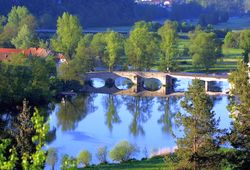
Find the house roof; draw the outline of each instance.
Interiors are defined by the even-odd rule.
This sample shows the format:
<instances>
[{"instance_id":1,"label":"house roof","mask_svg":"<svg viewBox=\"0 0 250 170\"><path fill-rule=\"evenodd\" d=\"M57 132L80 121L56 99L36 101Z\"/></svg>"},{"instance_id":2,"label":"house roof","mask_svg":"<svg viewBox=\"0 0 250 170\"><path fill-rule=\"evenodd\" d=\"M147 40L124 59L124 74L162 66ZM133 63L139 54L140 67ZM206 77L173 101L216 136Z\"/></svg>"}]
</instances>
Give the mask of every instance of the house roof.
<instances>
[{"instance_id":1,"label":"house roof","mask_svg":"<svg viewBox=\"0 0 250 170\"><path fill-rule=\"evenodd\" d=\"M60 60L61 59L65 59L64 55L62 54L57 54L51 51L51 50L40 48L34 48L22 49L6 48L0 48L0 61L6 60L10 60L10 56L14 54L24 54L25 56L29 56L31 55L36 57L40 57L44 58L50 55L56 56L56 58Z\"/></svg>"}]
</instances>

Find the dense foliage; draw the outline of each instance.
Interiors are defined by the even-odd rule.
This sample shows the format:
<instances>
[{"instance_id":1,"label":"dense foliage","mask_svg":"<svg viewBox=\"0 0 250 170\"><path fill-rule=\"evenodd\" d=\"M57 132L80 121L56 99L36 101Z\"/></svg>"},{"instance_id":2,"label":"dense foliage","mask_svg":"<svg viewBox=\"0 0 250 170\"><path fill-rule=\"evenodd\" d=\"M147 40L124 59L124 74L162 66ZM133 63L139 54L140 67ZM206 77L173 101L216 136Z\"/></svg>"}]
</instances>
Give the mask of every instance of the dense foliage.
<instances>
[{"instance_id":1,"label":"dense foliage","mask_svg":"<svg viewBox=\"0 0 250 170\"><path fill-rule=\"evenodd\" d=\"M2 15L6 15L10 10L14 6L25 6L35 15L38 20L39 27L48 28L55 28L57 18L64 12L75 13L73 14L77 15L82 25L87 26L105 26L126 25L131 24L137 20L144 19L146 20L165 17L167 13L167 10L159 7L140 5L135 4L133 0L94 0L96 1L88 0L73 0L75 1L67 0L33 0L32 3L28 0L11 1L9 0L1 0L0 5L0 10Z\"/></svg>"}]
</instances>

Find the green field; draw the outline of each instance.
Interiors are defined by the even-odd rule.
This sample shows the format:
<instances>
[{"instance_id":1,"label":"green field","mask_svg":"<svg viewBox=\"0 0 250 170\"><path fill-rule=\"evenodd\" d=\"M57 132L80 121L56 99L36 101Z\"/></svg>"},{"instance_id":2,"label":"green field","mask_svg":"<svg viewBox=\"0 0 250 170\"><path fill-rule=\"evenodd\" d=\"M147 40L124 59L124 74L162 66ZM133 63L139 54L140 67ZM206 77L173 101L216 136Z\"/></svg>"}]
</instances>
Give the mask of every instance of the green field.
<instances>
[{"instance_id":1,"label":"green field","mask_svg":"<svg viewBox=\"0 0 250 170\"><path fill-rule=\"evenodd\" d=\"M114 164L98 165L85 168L83 168L81 169L88 170L128 170L126 169L133 170L164 170L165 168L164 158L162 157L155 157L147 160L139 161L135 160L124 163L118 164Z\"/></svg>"},{"instance_id":2,"label":"green field","mask_svg":"<svg viewBox=\"0 0 250 170\"><path fill-rule=\"evenodd\" d=\"M229 72L235 69L237 65L238 60L242 58L243 49L236 49L223 47L222 49L223 57L219 59L218 58L217 64L215 64L213 68L210 69L210 72ZM182 71L188 72L192 72L196 71L193 66L192 64L192 60L191 56L187 55L183 56L182 56L178 59L179 65L179 69ZM188 48L190 41L189 39L179 39L178 44L178 48L181 52L182 51L186 48Z\"/></svg>"}]
</instances>

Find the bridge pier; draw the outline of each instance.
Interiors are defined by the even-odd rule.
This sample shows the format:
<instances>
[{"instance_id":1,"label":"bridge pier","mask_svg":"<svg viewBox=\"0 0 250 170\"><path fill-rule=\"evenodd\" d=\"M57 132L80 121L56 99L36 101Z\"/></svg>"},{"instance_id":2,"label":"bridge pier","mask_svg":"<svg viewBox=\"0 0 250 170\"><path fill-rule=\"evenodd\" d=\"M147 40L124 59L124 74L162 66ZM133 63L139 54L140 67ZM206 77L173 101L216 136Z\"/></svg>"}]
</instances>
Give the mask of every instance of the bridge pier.
<instances>
[{"instance_id":1,"label":"bridge pier","mask_svg":"<svg viewBox=\"0 0 250 170\"><path fill-rule=\"evenodd\" d=\"M209 81L205 81L205 92L208 92L209 90Z\"/></svg>"}]
</instances>

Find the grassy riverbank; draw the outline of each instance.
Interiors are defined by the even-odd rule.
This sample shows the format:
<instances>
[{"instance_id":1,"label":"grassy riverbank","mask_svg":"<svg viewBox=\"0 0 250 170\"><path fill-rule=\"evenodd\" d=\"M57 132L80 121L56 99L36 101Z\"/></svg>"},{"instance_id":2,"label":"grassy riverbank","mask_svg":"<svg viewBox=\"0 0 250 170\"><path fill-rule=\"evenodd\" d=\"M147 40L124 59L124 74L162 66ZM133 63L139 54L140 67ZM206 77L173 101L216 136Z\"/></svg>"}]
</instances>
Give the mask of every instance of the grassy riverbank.
<instances>
[{"instance_id":1,"label":"grassy riverbank","mask_svg":"<svg viewBox=\"0 0 250 170\"><path fill-rule=\"evenodd\" d=\"M145 160L140 161L138 160L133 160L119 164L104 164L100 165L92 166L86 168L82 168L82 169L87 170L128 170L126 169L133 170L163 170L165 166L164 159L163 157L153 157L153 158Z\"/></svg>"}]
</instances>

